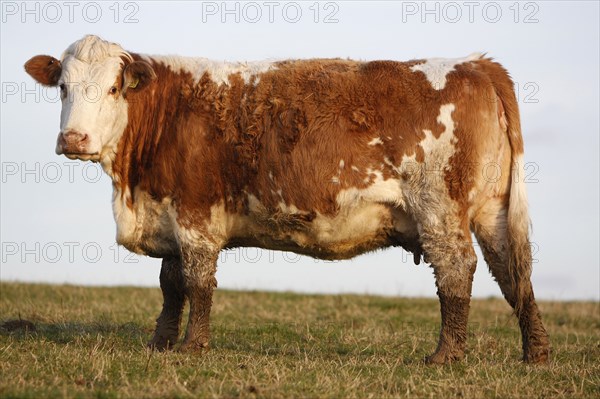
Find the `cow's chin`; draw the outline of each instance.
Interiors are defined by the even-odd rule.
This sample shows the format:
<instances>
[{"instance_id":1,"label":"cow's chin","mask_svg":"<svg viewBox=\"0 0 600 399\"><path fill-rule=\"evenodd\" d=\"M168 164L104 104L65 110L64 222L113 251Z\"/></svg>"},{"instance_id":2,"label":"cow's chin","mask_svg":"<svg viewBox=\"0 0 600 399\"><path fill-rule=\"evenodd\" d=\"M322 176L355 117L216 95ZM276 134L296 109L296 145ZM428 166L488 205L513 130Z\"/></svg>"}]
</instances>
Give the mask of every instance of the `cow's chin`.
<instances>
[{"instance_id":1,"label":"cow's chin","mask_svg":"<svg viewBox=\"0 0 600 399\"><path fill-rule=\"evenodd\" d=\"M72 160L90 161L94 162L98 162L100 159L100 155L97 153L63 153L63 155Z\"/></svg>"}]
</instances>

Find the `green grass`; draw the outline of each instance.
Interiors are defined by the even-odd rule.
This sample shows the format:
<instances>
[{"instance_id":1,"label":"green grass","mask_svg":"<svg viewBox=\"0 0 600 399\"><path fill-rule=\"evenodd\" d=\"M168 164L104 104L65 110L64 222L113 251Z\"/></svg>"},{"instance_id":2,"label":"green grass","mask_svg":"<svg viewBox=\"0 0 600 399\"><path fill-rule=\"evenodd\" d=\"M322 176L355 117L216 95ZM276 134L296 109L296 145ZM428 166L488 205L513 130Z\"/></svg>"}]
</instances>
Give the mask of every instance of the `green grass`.
<instances>
[{"instance_id":1,"label":"green grass","mask_svg":"<svg viewBox=\"0 0 600 399\"><path fill-rule=\"evenodd\" d=\"M432 398L460 397L545 398L600 397L600 304L588 302L539 302L551 338L553 358L548 366L529 366L520 362L520 337L516 323L507 304L500 299L474 300L472 304L467 356L463 362L444 367L426 366L421 360L436 347L439 322L438 302L432 299L385 298L370 296L297 295L280 293L217 291L214 299L211 349L200 356L173 352L153 353L145 348L161 305L159 288L98 288L0 283L0 323L19 318L33 322L36 331L0 329L0 397L95 397L99 398L142 397L291 397L382 398L387 397Z\"/></svg>"}]
</instances>

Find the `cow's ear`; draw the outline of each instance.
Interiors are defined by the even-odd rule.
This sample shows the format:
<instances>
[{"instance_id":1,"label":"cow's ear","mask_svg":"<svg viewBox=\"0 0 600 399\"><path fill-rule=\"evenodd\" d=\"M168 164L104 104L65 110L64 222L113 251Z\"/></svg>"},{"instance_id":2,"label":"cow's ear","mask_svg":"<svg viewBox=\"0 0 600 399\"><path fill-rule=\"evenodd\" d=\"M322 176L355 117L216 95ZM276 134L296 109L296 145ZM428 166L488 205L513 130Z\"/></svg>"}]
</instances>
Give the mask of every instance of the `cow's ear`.
<instances>
[{"instance_id":1,"label":"cow's ear","mask_svg":"<svg viewBox=\"0 0 600 399\"><path fill-rule=\"evenodd\" d=\"M144 61L135 61L125 66L124 72L123 94L130 90L134 90L137 91L142 89L148 85L153 80L157 77L151 65Z\"/></svg>"},{"instance_id":2,"label":"cow's ear","mask_svg":"<svg viewBox=\"0 0 600 399\"><path fill-rule=\"evenodd\" d=\"M60 78L62 70L61 62L55 58L47 55L38 55L33 57L25 63L24 67L26 72L42 85L49 86L56 86Z\"/></svg>"}]
</instances>

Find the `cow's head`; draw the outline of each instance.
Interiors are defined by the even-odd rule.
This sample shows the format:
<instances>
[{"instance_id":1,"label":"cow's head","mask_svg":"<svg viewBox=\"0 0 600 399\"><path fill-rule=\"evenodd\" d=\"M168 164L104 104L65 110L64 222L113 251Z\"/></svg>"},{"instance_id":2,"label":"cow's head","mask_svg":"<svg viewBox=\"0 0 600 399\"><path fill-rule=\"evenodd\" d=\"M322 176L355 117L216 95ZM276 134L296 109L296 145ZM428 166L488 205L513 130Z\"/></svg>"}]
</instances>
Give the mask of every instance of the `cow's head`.
<instances>
[{"instance_id":1,"label":"cow's head","mask_svg":"<svg viewBox=\"0 0 600 399\"><path fill-rule=\"evenodd\" d=\"M133 57L120 46L103 40L95 36L89 35L71 45L63 54L60 60L47 55L39 55L32 58L25 64L25 71L43 86L59 86L61 91L62 107L59 133L56 148L56 154L63 154L71 159L76 159L98 161L114 154L118 142L127 125L127 90L143 90L156 76L150 64L140 60L134 61Z\"/></svg>"}]
</instances>

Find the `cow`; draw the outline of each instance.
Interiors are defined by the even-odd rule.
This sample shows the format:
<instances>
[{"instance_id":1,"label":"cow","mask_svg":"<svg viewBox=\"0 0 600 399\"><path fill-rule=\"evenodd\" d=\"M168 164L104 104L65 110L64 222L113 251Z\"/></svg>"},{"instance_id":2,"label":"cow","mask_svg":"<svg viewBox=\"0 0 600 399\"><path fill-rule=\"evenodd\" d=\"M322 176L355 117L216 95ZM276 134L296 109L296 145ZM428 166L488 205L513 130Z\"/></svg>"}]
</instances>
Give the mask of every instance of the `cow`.
<instances>
[{"instance_id":1,"label":"cow","mask_svg":"<svg viewBox=\"0 0 600 399\"><path fill-rule=\"evenodd\" d=\"M443 365L464 358L473 275L477 261L471 234L475 235L489 269L517 317L522 335L523 361L542 364L549 358L549 339L541 319L530 280L532 260L526 190L522 176L524 154L519 112L512 81L505 68L480 52L458 59L419 59L406 62L315 59L233 63L178 56L150 56L124 50L120 45L89 35L69 46L60 59L38 54L25 63L25 71L42 85L60 87L62 106L56 152L72 159L99 162L113 183L112 205L117 228L116 241L135 253L161 258L160 285L164 300L150 348L200 352L209 345L209 323L218 254L226 248L253 247L289 251L325 260L344 259L385 247L400 247L413 253L416 264L424 260L433 268L441 312L441 328L437 348L425 361ZM178 343L184 301L191 305L184 340Z\"/></svg>"}]
</instances>

